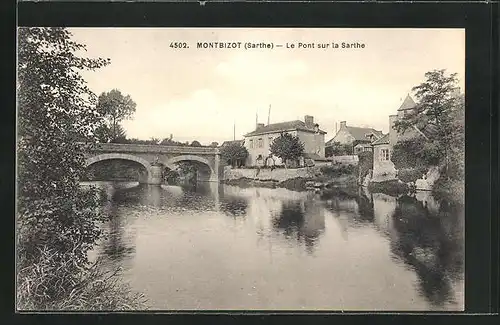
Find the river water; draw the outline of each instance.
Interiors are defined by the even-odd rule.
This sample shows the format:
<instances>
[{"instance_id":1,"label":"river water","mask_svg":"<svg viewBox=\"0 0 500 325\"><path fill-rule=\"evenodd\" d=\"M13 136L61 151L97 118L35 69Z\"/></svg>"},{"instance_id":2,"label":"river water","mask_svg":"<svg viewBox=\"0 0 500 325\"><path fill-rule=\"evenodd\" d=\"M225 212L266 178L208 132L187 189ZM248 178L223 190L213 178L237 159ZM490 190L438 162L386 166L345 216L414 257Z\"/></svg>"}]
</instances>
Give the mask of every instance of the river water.
<instances>
[{"instance_id":1,"label":"river water","mask_svg":"<svg viewBox=\"0 0 500 325\"><path fill-rule=\"evenodd\" d=\"M414 197L403 196L398 198L378 193L369 193L364 188L316 193L264 188L242 188L212 183L201 183L189 187L140 185L128 182L93 182L107 191L109 200L104 208L112 220L103 227L108 236L93 253L105 259L110 267L121 268L121 276L135 291L142 292L148 300L148 307L153 310L270 310L323 310L368 311L464 310L464 207L436 200L430 194L420 193Z\"/></svg>"}]
</instances>

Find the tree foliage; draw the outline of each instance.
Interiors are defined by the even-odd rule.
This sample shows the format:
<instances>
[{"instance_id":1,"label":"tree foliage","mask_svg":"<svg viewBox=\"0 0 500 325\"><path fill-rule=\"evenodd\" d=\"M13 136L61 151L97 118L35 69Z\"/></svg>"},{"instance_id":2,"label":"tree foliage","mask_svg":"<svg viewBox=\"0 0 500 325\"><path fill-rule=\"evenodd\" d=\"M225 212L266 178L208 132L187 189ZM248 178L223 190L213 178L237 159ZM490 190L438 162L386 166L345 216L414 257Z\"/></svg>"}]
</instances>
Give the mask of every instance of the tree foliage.
<instances>
[{"instance_id":1,"label":"tree foliage","mask_svg":"<svg viewBox=\"0 0 500 325\"><path fill-rule=\"evenodd\" d=\"M304 146L298 137L287 133L282 133L280 136L274 139L270 146L270 150L272 154L281 159L287 165L288 161L293 161L298 159L303 155L304 151Z\"/></svg>"},{"instance_id":2,"label":"tree foliage","mask_svg":"<svg viewBox=\"0 0 500 325\"><path fill-rule=\"evenodd\" d=\"M365 151L358 154L358 160L359 158L358 165L358 174L359 178L362 178L366 176L369 170L373 169L373 152L371 151Z\"/></svg>"},{"instance_id":3,"label":"tree foliage","mask_svg":"<svg viewBox=\"0 0 500 325\"><path fill-rule=\"evenodd\" d=\"M103 116L107 126L111 142L120 137L120 123L124 120L128 119L136 112L136 104L129 95L123 95L118 89L114 89L108 92L103 92L99 97L97 106L99 113Z\"/></svg>"},{"instance_id":4,"label":"tree foliage","mask_svg":"<svg viewBox=\"0 0 500 325\"><path fill-rule=\"evenodd\" d=\"M325 154L327 157L334 156L352 155L353 153L353 145L351 144L342 144L339 142L335 142L330 146L326 148L325 149Z\"/></svg>"},{"instance_id":5,"label":"tree foliage","mask_svg":"<svg viewBox=\"0 0 500 325\"><path fill-rule=\"evenodd\" d=\"M425 139L404 142L399 146L398 150L406 152L411 155L412 151L416 150L426 164L432 162L443 166L447 172L451 162L462 155L464 151L464 103L463 96L458 94L458 81L455 73L447 75L444 70L433 70L425 74L426 81L413 88L418 103L414 110L395 123L394 128L399 132L403 133L409 129L416 127L425 134Z\"/></svg>"},{"instance_id":6,"label":"tree foliage","mask_svg":"<svg viewBox=\"0 0 500 325\"><path fill-rule=\"evenodd\" d=\"M238 162L242 162L245 161L249 154L246 148L242 145L238 143L230 143L230 144L221 148L221 157L225 160L230 162L232 166L234 166L238 165Z\"/></svg>"},{"instance_id":7,"label":"tree foliage","mask_svg":"<svg viewBox=\"0 0 500 325\"><path fill-rule=\"evenodd\" d=\"M190 146L195 147L200 147L202 146L200 142L196 140L194 140L190 145Z\"/></svg>"},{"instance_id":8,"label":"tree foliage","mask_svg":"<svg viewBox=\"0 0 500 325\"><path fill-rule=\"evenodd\" d=\"M424 141L420 138L411 138L399 141L394 146L391 156L391 160L397 169L414 168L419 168L438 165L440 161L440 150L434 141Z\"/></svg>"},{"instance_id":9,"label":"tree foliage","mask_svg":"<svg viewBox=\"0 0 500 325\"><path fill-rule=\"evenodd\" d=\"M94 189L85 190L80 187L79 180L85 173L84 153L88 146L78 141L94 142L94 131L101 126L101 117L96 105L96 99L79 72L83 70L95 70L108 64L110 60L84 58L76 55L85 47L72 40L70 32L63 28L19 28L18 33L18 123L17 224L17 241L18 269L36 264L41 258L41 254L48 249L54 252L50 257L55 269L77 275L81 269L87 265L87 251L92 248L100 233L97 226L104 216L98 211L98 193ZM62 294L61 287L56 285L60 279L60 273L48 274L46 286L32 287L30 297L44 302L55 299ZM28 280L18 273L18 281L24 285ZM70 285L63 290L72 290ZM34 308L45 308L35 304Z\"/></svg>"},{"instance_id":10,"label":"tree foliage","mask_svg":"<svg viewBox=\"0 0 500 325\"><path fill-rule=\"evenodd\" d=\"M126 132L124 128L119 124L118 124L114 130L104 123L98 127L95 131L95 135L97 138L98 142L103 143L127 143Z\"/></svg>"},{"instance_id":11,"label":"tree foliage","mask_svg":"<svg viewBox=\"0 0 500 325\"><path fill-rule=\"evenodd\" d=\"M170 138L164 138L160 143L160 145L171 146L186 146L186 144L178 141L176 141Z\"/></svg>"}]
</instances>

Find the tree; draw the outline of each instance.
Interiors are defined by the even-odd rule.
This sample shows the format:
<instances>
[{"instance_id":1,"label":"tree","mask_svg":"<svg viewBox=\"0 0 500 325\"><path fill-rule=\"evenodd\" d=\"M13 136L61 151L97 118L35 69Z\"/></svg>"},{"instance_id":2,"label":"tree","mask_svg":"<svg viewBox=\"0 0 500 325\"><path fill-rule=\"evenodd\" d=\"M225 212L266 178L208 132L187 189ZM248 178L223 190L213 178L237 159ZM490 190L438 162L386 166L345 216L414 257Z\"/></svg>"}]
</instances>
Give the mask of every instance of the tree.
<instances>
[{"instance_id":1,"label":"tree","mask_svg":"<svg viewBox=\"0 0 500 325\"><path fill-rule=\"evenodd\" d=\"M352 155L353 153L353 145L351 144L342 144L339 142L334 142L332 145L327 148L329 149L325 149L325 155L328 156L333 156Z\"/></svg>"},{"instance_id":2,"label":"tree","mask_svg":"<svg viewBox=\"0 0 500 325\"><path fill-rule=\"evenodd\" d=\"M90 91L80 73L83 70L95 70L108 64L110 59L94 59L78 57L76 53L86 47L71 39L71 33L63 28L18 28L18 140L17 153L18 163L17 186L17 250L18 276L18 303L21 309L26 306L39 309L46 308L48 303L69 296L74 284L79 282L80 270L88 266L87 253L94 245L100 233L98 225L104 219L99 209L97 189L83 190L78 182L85 174L85 152L89 145L81 143L82 138L88 142L95 142L94 131L101 126L101 118L97 108L95 95ZM29 288L33 267L45 258L53 271L44 273L43 282Z\"/></svg>"},{"instance_id":3,"label":"tree","mask_svg":"<svg viewBox=\"0 0 500 325\"><path fill-rule=\"evenodd\" d=\"M374 152L370 151L359 152L358 157L359 161L358 162L358 177L360 182L362 182L364 177L368 174L368 171L373 169L373 153Z\"/></svg>"},{"instance_id":4,"label":"tree","mask_svg":"<svg viewBox=\"0 0 500 325\"><path fill-rule=\"evenodd\" d=\"M271 153L276 156L280 158L285 164L287 167L288 161L292 161L296 160L303 155L304 151L304 146L298 137L287 133L282 133L279 137L275 138L271 144L270 149Z\"/></svg>"},{"instance_id":5,"label":"tree","mask_svg":"<svg viewBox=\"0 0 500 325\"><path fill-rule=\"evenodd\" d=\"M399 132L403 133L409 129L416 127L423 132L426 136L425 140L428 151L437 155L437 159L447 172L450 164L450 157L458 145L460 148L463 144L463 116L464 106L463 97L458 95L457 91L459 88L456 73L446 75L444 70L433 70L425 74L426 81L413 88L413 90L418 101L414 110L395 123L394 128Z\"/></svg>"},{"instance_id":6,"label":"tree","mask_svg":"<svg viewBox=\"0 0 500 325\"><path fill-rule=\"evenodd\" d=\"M130 118L135 112L136 108L136 104L129 95L123 95L118 89L114 89L109 92L103 92L98 99L98 109L100 113L104 118L109 129L111 141L119 137L119 130L120 122Z\"/></svg>"},{"instance_id":7,"label":"tree","mask_svg":"<svg viewBox=\"0 0 500 325\"><path fill-rule=\"evenodd\" d=\"M95 131L95 135L97 138L98 142L103 143L127 143L126 138L126 132L125 130L122 126L118 124L116 127L115 132L116 132L113 136L113 131L110 127L105 124L101 124Z\"/></svg>"},{"instance_id":8,"label":"tree","mask_svg":"<svg viewBox=\"0 0 500 325\"><path fill-rule=\"evenodd\" d=\"M190 144L190 146L195 147L202 147L201 143L199 141L195 140Z\"/></svg>"},{"instance_id":9,"label":"tree","mask_svg":"<svg viewBox=\"0 0 500 325\"><path fill-rule=\"evenodd\" d=\"M232 166L234 167L238 167L242 164L243 164L249 154L246 148L242 145L238 143L230 143L230 144L221 148L221 156L225 161L229 161Z\"/></svg>"},{"instance_id":10,"label":"tree","mask_svg":"<svg viewBox=\"0 0 500 325\"><path fill-rule=\"evenodd\" d=\"M151 137L149 141L150 141L150 145L151 144L157 145L161 143L160 142L161 140L159 138Z\"/></svg>"}]
</instances>

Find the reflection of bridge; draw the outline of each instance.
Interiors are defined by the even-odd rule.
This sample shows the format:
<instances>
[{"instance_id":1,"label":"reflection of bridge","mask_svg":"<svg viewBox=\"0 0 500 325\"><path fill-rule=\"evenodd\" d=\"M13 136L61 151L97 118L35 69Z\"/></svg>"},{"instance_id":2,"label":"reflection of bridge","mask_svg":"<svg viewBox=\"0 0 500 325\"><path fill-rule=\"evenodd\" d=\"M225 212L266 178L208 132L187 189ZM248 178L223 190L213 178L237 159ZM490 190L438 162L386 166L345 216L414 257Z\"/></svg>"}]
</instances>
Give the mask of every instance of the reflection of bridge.
<instances>
[{"instance_id":1,"label":"reflection of bridge","mask_svg":"<svg viewBox=\"0 0 500 325\"><path fill-rule=\"evenodd\" d=\"M218 182L223 174L223 168L220 164L220 156L218 148L204 147L176 146L148 145L126 144L117 144L108 143L104 144L98 144L90 152L86 153L86 166L89 166L100 161L117 159L133 161L142 165L146 170L140 174L139 183L157 184L161 184L163 175L164 168L175 169L175 164L181 162L185 161L193 163L199 166L199 180Z\"/></svg>"}]
</instances>

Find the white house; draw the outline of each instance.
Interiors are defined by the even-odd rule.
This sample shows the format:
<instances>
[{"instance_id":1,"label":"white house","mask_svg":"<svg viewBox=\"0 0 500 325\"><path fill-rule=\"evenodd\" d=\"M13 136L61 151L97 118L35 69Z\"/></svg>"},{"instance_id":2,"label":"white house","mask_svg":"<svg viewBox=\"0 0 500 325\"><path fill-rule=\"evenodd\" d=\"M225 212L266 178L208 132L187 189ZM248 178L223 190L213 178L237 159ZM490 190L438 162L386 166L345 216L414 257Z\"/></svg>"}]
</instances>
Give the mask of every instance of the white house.
<instances>
[{"instance_id":1,"label":"white house","mask_svg":"<svg viewBox=\"0 0 500 325\"><path fill-rule=\"evenodd\" d=\"M280 158L272 156L270 150L270 146L273 141L283 133L288 133L292 135L297 136L304 145L304 156L299 163L302 165L312 161L315 165L327 163L325 156L325 136L326 132L319 129L319 125L315 123L313 116L306 115L303 121L297 120L266 125L258 123L255 130L245 135L244 145L248 149L249 155L246 162L248 166L260 166L273 164L278 165L282 165L283 163Z\"/></svg>"}]
</instances>

